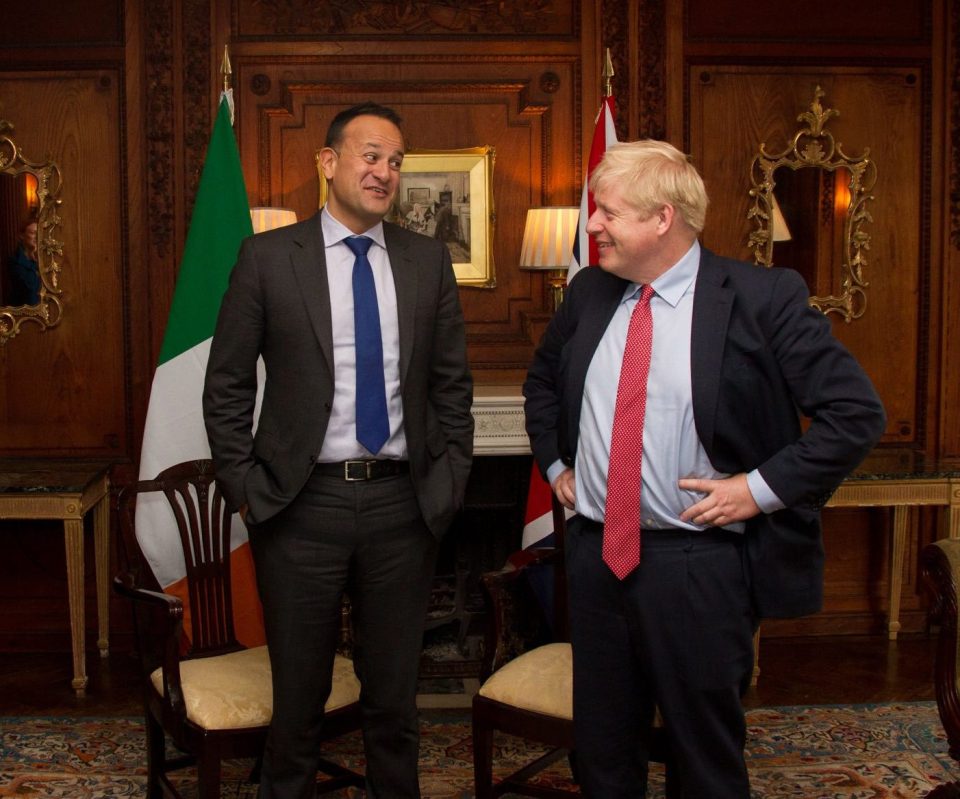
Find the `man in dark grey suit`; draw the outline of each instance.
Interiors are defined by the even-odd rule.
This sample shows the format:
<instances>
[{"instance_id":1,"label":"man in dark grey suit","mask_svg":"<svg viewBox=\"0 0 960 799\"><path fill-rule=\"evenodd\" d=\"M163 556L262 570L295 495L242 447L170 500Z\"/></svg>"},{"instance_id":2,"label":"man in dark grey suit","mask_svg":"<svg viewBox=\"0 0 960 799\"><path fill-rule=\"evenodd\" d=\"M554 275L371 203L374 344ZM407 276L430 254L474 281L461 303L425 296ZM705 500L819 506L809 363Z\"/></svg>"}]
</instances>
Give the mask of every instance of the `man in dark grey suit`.
<instances>
[{"instance_id":1,"label":"man in dark grey suit","mask_svg":"<svg viewBox=\"0 0 960 799\"><path fill-rule=\"evenodd\" d=\"M367 796L388 799L419 796L417 769L419 734L415 698L424 622L438 543L462 501L472 456L472 383L467 364L463 318L449 252L443 243L382 222L397 193L404 146L399 117L393 110L369 102L343 111L333 119L319 160L330 189L324 210L304 222L255 236L244 241L220 313L210 355L204 393L205 420L219 483L231 508L239 509L249 527L274 679L274 711L261 777L261 799L306 799L314 796L320 732L339 633L341 595L346 590L351 598L355 636L354 663L362 685ZM357 352L379 318L383 381L375 392L362 382ZM363 261L376 291L372 317L354 318L367 300L354 302L354 271ZM374 397L383 412L383 433L375 443L360 433L358 419ZM259 422L253 432L259 357L266 371Z\"/></svg>"},{"instance_id":2,"label":"man in dark grey suit","mask_svg":"<svg viewBox=\"0 0 960 799\"><path fill-rule=\"evenodd\" d=\"M643 141L612 146L590 180L597 204L586 229L599 245L600 265L578 273L536 352L525 386L527 428L536 460L562 504L578 513L570 520L567 551L574 671L574 722L581 788L591 799L631 799L643 795L644 758L655 709L661 710L684 798L750 799L744 759L745 723L739 696L753 669L752 635L760 618L808 615L821 607L824 556L819 511L834 489L869 451L884 431L885 413L869 379L848 351L831 335L830 322L810 306L801 276L788 269L766 269L716 256L698 243L708 202L702 179L683 154L665 142ZM619 438L620 419L635 420L634 408L643 421ZM802 430L799 412L811 420Z\"/></svg>"}]
</instances>

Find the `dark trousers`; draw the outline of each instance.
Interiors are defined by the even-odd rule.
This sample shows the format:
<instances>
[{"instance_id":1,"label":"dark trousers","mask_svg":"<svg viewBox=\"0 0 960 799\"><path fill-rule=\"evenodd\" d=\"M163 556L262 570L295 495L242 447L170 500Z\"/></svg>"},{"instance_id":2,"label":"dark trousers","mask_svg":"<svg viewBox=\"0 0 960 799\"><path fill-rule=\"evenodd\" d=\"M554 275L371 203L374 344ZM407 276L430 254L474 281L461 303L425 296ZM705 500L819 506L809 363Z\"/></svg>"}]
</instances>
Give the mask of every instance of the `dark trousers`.
<instances>
[{"instance_id":1,"label":"dark trousers","mask_svg":"<svg viewBox=\"0 0 960 799\"><path fill-rule=\"evenodd\" d=\"M331 689L332 665L339 638L341 597L345 590L350 594L354 631L354 665L360 680L366 771L366 794L369 799L415 799L420 796L418 778L419 722L416 704L417 676L422 647L424 624L438 544L423 523L408 474L374 481L356 482L314 474L298 497L281 513L250 531L273 674L274 710L261 774L260 799L310 799L314 797L323 708Z\"/></svg>"},{"instance_id":2,"label":"dark trousers","mask_svg":"<svg viewBox=\"0 0 960 799\"><path fill-rule=\"evenodd\" d=\"M590 799L635 799L644 796L648 744L655 708L660 708L675 759L682 796L686 799L749 799L749 782L743 755L746 730L740 695L752 672L754 622L743 561L741 536L720 530L691 533L678 530L643 532L640 567L621 582L602 561L602 526L577 515L569 523L567 558L574 670L574 730L581 789Z\"/></svg>"}]
</instances>

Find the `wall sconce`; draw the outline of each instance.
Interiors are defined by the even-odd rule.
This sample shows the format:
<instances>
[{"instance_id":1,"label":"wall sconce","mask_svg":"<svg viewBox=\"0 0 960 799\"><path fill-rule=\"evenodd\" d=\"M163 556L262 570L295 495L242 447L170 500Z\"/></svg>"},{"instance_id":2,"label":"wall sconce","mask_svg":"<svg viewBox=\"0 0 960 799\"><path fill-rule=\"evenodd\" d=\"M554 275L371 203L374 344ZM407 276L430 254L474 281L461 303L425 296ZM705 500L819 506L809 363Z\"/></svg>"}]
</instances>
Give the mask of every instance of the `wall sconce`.
<instances>
[{"instance_id":1,"label":"wall sconce","mask_svg":"<svg viewBox=\"0 0 960 799\"><path fill-rule=\"evenodd\" d=\"M295 211L286 208L272 207L252 207L250 211L254 233L258 233L295 223L297 219Z\"/></svg>"},{"instance_id":2,"label":"wall sconce","mask_svg":"<svg viewBox=\"0 0 960 799\"><path fill-rule=\"evenodd\" d=\"M566 272L572 256L579 218L579 207L547 207L528 209L519 264L522 270L546 271L552 309L555 313L562 301L566 279Z\"/></svg>"},{"instance_id":3,"label":"wall sconce","mask_svg":"<svg viewBox=\"0 0 960 799\"><path fill-rule=\"evenodd\" d=\"M786 241L790 241L792 237L775 195L771 191L770 196L772 211L770 223L771 236L772 242Z\"/></svg>"}]
</instances>

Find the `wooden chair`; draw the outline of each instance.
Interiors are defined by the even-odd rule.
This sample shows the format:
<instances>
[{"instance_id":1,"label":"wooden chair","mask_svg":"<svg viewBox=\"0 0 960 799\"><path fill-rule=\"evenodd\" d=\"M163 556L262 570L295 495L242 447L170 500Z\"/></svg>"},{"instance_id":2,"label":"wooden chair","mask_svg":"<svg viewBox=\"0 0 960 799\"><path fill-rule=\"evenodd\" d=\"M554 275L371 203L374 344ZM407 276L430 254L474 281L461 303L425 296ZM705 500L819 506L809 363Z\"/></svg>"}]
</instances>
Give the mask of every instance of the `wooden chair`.
<instances>
[{"instance_id":1,"label":"wooden chair","mask_svg":"<svg viewBox=\"0 0 960 799\"><path fill-rule=\"evenodd\" d=\"M553 506L555 548L536 551L529 562L516 569L484 574L482 581L490 611L481 670L481 688L473 700L472 717L475 799L491 799L511 793L535 797L579 796L579 792L529 782L538 773L567 754L576 778L576 761L573 753L572 658L568 629L566 576L563 559L566 518L563 509L554 497ZM552 747L547 753L494 784L492 776L494 731L499 731ZM549 620L528 579L533 569L552 565L553 618ZM674 799L679 796L674 767L670 764L665 732L660 726L655 730L651 759L666 763L667 798Z\"/></svg>"},{"instance_id":2,"label":"wooden chair","mask_svg":"<svg viewBox=\"0 0 960 799\"><path fill-rule=\"evenodd\" d=\"M934 603L930 614L940 622L936 654L934 676L936 699L939 713L947 738L950 756L960 763L960 692L957 687L960 676L958 657L958 587L960 583L960 540L944 539L927 545L922 552L920 561L921 573L926 583L933 593ZM928 799L960 799L960 782L953 782L939 786L928 794Z\"/></svg>"},{"instance_id":3,"label":"wooden chair","mask_svg":"<svg viewBox=\"0 0 960 799\"><path fill-rule=\"evenodd\" d=\"M266 646L247 649L234 636L230 559L230 516L215 482L211 460L197 460L169 467L152 480L138 482L121 491L119 502L122 573L114 579L115 591L133 601L134 624L142 670L148 762L148 799L159 799L168 792L180 797L168 773L195 763L200 799L220 799L221 760L235 758L258 758L252 779L256 780L272 711L272 681ZM184 635L184 607L181 599L161 592L136 540L135 508L138 497L162 491L174 512L185 559L191 622L189 642ZM327 704L323 735L328 739L360 727L359 684L349 658L336 656L333 691ZM318 783L320 793L348 786L363 787L363 776L324 759L319 768L331 777ZM181 754L168 758L166 744L168 736Z\"/></svg>"}]
</instances>

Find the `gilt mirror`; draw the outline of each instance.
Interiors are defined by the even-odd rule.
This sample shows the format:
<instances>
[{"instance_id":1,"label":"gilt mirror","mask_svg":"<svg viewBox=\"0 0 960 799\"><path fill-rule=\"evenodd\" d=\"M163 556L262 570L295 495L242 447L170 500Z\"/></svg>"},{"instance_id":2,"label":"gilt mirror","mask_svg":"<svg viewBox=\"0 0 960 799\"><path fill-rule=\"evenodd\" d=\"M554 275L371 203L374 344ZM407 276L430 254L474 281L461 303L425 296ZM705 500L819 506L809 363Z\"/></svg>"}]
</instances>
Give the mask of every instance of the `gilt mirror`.
<instances>
[{"instance_id":1,"label":"gilt mirror","mask_svg":"<svg viewBox=\"0 0 960 799\"><path fill-rule=\"evenodd\" d=\"M18 334L25 323L34 323L45 329L59 324L62 312L60 276L63 243L56 237L61 221L59 214L61 179L59 167L51 161L33 162L25 157L13 137L13 124L0 119L0 346Z\"/></svg>"},{"instance_id":2,"label":"gilt mirror","mask_svg":"<svg viewBox=\"0 0 960 799\"><path fill-rule=\"evenodd\" d=\"M753 251L755 264L768 267L775 263L797 269L804 277L811 291L810 304L826 314L838 313L848 322L862 316L866 308L868 283L864 275L871 241L868 226L873 220L867 207L876 179L876 167L866 147L858 157L848 156L825 125L829 119L840 115L838 110L824 107L820 102L825 92L817 85L809 109L797 116L801 125L784 151L771 155L762 142L752 163L750 196L754 199L747 216L755 223L748 242Z\"/></svg>"}]
</instances>

